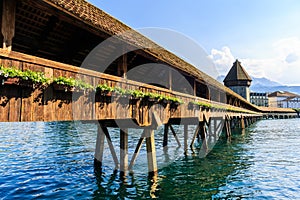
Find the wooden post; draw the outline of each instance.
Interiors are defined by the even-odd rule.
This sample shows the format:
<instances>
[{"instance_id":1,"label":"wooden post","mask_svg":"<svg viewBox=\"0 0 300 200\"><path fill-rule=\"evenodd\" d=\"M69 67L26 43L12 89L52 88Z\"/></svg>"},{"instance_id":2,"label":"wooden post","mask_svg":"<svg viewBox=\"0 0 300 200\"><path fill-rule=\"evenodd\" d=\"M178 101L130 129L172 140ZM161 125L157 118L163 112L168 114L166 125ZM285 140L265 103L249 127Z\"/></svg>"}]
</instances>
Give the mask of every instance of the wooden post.
<instances>
[{"instance_id":1,"label":"wooden post","mask_svg":"<svg viewBox=\"0 0 300 200\"><path fill-rule=\"evenodd\" d=\"M224 129L226 133L226 137L229 138L231 137L231 124L230 119L225 119Z\"/></svg>"},{"instance_id":2,"label":"wooden post","mask_svg":"<svg viewBox=\"0 0 300 200\"><path fill-rule=\"evenodd\" d=\"M123 78L125 78L126 80L127 76L127 54L123 54L122 59L122 61L123 65L122 63L123 73Z\"/></svg>"},{"instance_id":3,"label":"wooden post","mask_svg":"<svg viewBox=\"0 0 300 200\"><path fill-rule=\"evenodd\" d=\"M3 37L3 49L5 49L11 51L12 49L12 40L14 36L15 32L15 22L16 4L16 0L3 0L3 4L2 21L2 27L1 29Z\"/></svg>"},{"instance_id":4,"label":"wooden post","mask_svg":"<svg viewBox=\"0 0 300 200\"><path fill-rule=\"evenodd\" d=\"M200 125L200 134L202 142L202 149L205 151L203 152L207 152L208 149L206 137L207 132L206 129L205 122L203 121L204 122L200 122L199 127Z\"/></svg>"},{"instance_id":5,"label":"wooden post","mask_svg":"<svg viewBox=\"0 0 300 200\"><path fill-rule=\"evenodd\" d=\"M198 95L197 94L197 83L195 78L194 80L194 89L193 87L194 91L193 94L194 92L194 96Z\"/></svg>"},{"instance_id":6,"label":"wooden post","mask_svg":"<svg viewBox=\"0 0 300 200\"><path fill-rule=\"evenodd\" d=\"M145 129L146 141L147 156L148 164L148 169L149 175L153 176L153 175L157 173L157 169L156 152L155 143L154 134L154 130L149 129Z\"/></svg>"},{"instance_id":7,"label":"wooden post","mask_svg":"<svg viewBox=\"0 0 300 200\"><path fill-rule=\"evenodd\" d=\"M164 132L163 143L163 147L166 147L168 144L168 136L169 126L170 125L166 124L164 126Z\"/></svg>"},{"instance_id":8,"label":"wooden post","mask_svg":"<svg viewBox=\"0 0 300 200\"><path fill-rule=\"evenodd\" d=\"M120 170L123 175L125 175L128 170L128 129L120 129Z\"/></svg>"},{"instance_id":9,"label":"wooden post","mask_svg":"<svg viewBox=\"0 0 300 200\"><path fill-rule=\"evenodd\" d=\"M169 90L172 90L172 70L173 69L169 68L169 75L168 79L170 80L168 80L169 82L168 86L169 84Z\"/></svg>"},{"instance_id":10,"label":"wooden post","mask_svg":"<svg viewBox=\"0 0 300 200\"><path fill-rule=\"evenodd\" d=\"M169 126L174 137L178 145L178 147L181 147L181 144L179 140L175 131L171 125L169 125Z\"/></svg>"},{"instance_id":11,"label":"wooden post","mask_svg":"<svg viewBox=\"0 0 300 200\"><path fill-rule=\"evenodd\" d=\"M97 136L95 152L94 158L95 164L99 165L97 166L102 166L103 157L104 147L104 143L105 135L103 131L99 125L98 124L97 130L98 128L97 132Z\"/></svg>"},{"instance_id":12,"label":"wooden post","mask_svg":"<svg viewBox=\"0 0 300 200\"><path fill-rule=\"evenodd\" d=\"M241 129L245 129L245 124L244 117L241 117L240 120Z\"/></svg>"},{"instance_id":13,"label":"wooden post","mask_svg":"<svg viewBox=\"0 0 300 200\"><path fill-rule=\"evenodd\" d=\"M186 124L184 124L184 153L186 156L188 149L188 125Z\"/></svg>"},{"instance_id":14,"label":"wooden post","mask_svg":"<svg viewBox=\"0 0 300 200\"><path fill-rule=\"evenodd\" d=\"M135 162L136 159L139 153L142 146L143 142L145 138L145 129L141 136L139 140L134 153L131 159L130 164L128 169L131 171Z\"/></svg>"},{"instance_id":15,"label":"wooden post","mask_svg":"<svg viewBox=\"0 0 300 200\"><path fill-rule=\"evenodd\" d=\"M198 124L194 134L191 142L190 147L193 151L194 147L194 144L195 140L199 134L199 128L200 128L199 124Z\"/></svg>"},{"instance_id":16,"label":"wooden post","mask_svg":"<svg viewBox=\"0 0 300 200\"><path fill-rule=\"evenodd\" d=\"M122 77L126 79L127 77L127 54L123 54L121 58L119 59L117 71L118 76Z\"/></svg>"},{"instance_id":17,"label":"wooden post","mask_svg":"<svg viewBox=\"0 0 300 200\"><path fill-rule=\"evenodd\" d=\"M114 149L114 147L112 143L111 138L108 131L107 127L105 127L105 126L101 124L101 128L103 131L106 137L110 150L111 153L115 164L115 168L118 169L119 165L118 159L116 153Z\"/></svg>"}]
</instances>

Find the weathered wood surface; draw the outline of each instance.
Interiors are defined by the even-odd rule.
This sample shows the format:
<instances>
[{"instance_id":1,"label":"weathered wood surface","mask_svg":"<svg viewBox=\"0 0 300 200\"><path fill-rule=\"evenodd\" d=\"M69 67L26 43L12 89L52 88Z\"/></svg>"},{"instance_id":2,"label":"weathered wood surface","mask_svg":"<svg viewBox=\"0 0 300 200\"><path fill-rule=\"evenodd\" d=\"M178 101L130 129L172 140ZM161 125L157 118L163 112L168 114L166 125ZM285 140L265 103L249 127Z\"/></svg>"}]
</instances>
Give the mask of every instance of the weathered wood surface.
<instances>
[{"instance_id":1,"label":"weathered wood surface","mask_svg":"<svg viewBox=\"0 0 300 200\"><path fill-rule=\"evenodd\" d=\"M71 77L82 79L91 84L96 85L105 83L110 86L117 86L126 89L138 89L147 92L152 92L162 94L168 96L175 96L183 100L186 103L173 108L170 104L154 104L144 101L130 101L126 99L122 101L118 98L98 96L94 93L70 93L62 91L57 91L51 86L44 89L37 89L32 91L28 88L23 88L18 86L8 85L0 85L0 122L30 121L55 121L78 120L117 120L132 119L137 122L140 126L146 126L151 125L154 111L158 115L162 123L167 124L170 119L196 119L200 121L207 120L211 117L225 117L226 114L228 117L241 116L261 116L261 113L252 112L246 109L236 107L216 102L212 103L224 107L238 109L239 111L231 112L220 109L190 108L188 102L195 101L195 96L185 94L176 92L150 85L129 80L114 76L72 66L15 52L0 49L0 64L7 67L15 67L22 70L29 69L33 71L43 72L49 77L53 76L56 77L60 76ZM211 103L209 100L198 98L198 100Z\"/></svg>"},{"instance_id":2,"label":"weathered wood surface","mask_svg":"<svg viewBox=\"0 0 300 200\"><path fill-rule=\"evenodd\" d=\"M2 19L1 31L3 36L3 48L9 50L13 49L12 48L12 40L15 34L15 22L16 4L16 0L3 0L3 4Z\"/></svg>"}]
</instances>

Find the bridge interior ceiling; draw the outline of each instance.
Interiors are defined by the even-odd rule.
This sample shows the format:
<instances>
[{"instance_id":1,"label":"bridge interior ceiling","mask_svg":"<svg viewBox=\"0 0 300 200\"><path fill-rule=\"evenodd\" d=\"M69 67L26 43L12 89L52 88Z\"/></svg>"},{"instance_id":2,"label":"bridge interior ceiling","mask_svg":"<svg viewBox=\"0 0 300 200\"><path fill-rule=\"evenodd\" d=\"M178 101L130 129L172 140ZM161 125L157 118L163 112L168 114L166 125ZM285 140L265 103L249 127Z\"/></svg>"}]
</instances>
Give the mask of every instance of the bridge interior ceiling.
<instances>
[{"instance_id":1,"label":"bridge interior ceiling","mask_svg":"<svg viewBox=\"0 0 300 200\"><path fill-rule=\"evenodd\" d=\"M143 49L137 49L124 42L117 40L107 40L109 35L85 24L62 12L54 9L48 4L30 0L17 1L15 23L15 34L13 40L12 50L23 53L55 61L89 69L117 76L121 76L125 73L119 66L125 51L126 59L126 64L127 78L136 81L147 83L165 88L171 88L179 92L193 94L194 80L191 76L164 63L159 61L153 56L144 52ZM95 47L97 47L96 63L88 64L84 66L81 64ZM197 96L206 98L209 90L203 81L197 84ZM1 16L2 14L2 2L0 8ZM171 72L172 79L168 80ZM3 36L0 40L3 41Z\"/></svg>"}]
</instances>

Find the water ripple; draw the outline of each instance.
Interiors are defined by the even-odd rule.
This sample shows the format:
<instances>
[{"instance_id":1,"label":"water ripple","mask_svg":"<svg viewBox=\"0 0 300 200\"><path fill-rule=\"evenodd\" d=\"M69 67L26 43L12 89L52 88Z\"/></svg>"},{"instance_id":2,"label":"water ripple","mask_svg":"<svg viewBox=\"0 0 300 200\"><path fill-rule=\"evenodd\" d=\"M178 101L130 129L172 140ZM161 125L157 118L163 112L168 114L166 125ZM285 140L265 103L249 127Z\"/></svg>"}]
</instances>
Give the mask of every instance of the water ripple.
<instances>
[{"instance_id":1,"label":"water ripple","mask_svg":"<svg viewBox=\"0 0 300 200\"><path fill-rule=\"evenodd\" d=\"M93 159L96 134L96 125L75 124L71 122L31 123L0 123L0 199L138 199L149 199L153 197L164 199L282 199L297 199L300 188L300 160L298 146L300 142L299 135L299 119L291 119L287 120L270 120L260 121L247 130L243 135L239 132L235 133L230 141L222 138L206 158L200 158L196 155L183 156L182 149L176 149L176 143L170 136L169 141L170 147L167 153L162 150L163 129L156 131L157 153L157 160L160 167L159 175L157 180L151 180L146 177L147 166L146 151L142 150L134 169L135 173L122 178L114 169L114 165L108 149L104 154L105 164L102 169L102 173L94 170ZM133 153L140 131L129 135L129 155ZM119 152L119 134L117 129L111 129L112 137L118 156ZM181 128L174 126L180 139L183 135Z\"/></svg>"}]
</instances>

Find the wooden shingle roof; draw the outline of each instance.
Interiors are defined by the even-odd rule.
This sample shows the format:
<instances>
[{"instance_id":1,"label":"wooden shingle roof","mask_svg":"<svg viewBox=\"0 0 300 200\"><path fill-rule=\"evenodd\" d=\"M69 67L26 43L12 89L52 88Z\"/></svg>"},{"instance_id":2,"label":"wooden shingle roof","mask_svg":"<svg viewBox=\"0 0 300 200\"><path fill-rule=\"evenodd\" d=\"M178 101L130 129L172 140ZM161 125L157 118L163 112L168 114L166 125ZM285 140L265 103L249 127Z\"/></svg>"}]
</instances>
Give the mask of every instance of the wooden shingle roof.
<instances>
[{"instance_id":1,"label":"wooden shingle roof","mask_svg":"<svg viewBox=\"0 0 300 200\"><path fill-rule=\"evenodd\" d=\"M224 82L231 81L241 81L239 80L246 81L252 81L251 77L248 74L242 66L240 62L241 61L236 60L233 64L232 68L230 70L224 80Z\"/></svg>"},{"instance_id":2,"label":"wooden shingle roof","mask_svg":"<svg viewBox=\"0 0 300 200\"><path fill-rule=\"evenodd\" d=\"M42 0L45 2L57 8L70 15L72 15L78 19L110 35L118 35L119 38L129 44L137 47L141 47L145 52L155 57L159 60L164 62L193 76L210 84L214 85L218 87L223 87L220 83L209 76L202 72L194 66L188 63L182 59L158 45L149 39L113 17L88 2L84 0ZM206 67L212 67L211 65ZM150 48L145 48L146 47L152 47Z\"/></svg>"},{"instance_id":3,"label":"wooden shingle roof","mask_svg":"<svg viewBox=\"0 0 300 200\"><path fill-rule=\"evenodd\" d=\"M180 58L172 53L161 47L149 39L113 17L96 7L90 3L84 0L40 0L57 9L58 9L68 15L72 16L78 20L90 26L111 36L115 36L129 44L137 47L141 47L145 53L147 53L155 57L159 61L163 62L188 74L192 76L196 79L204 82L209 85L219 89L234 97L238 98L246 104L250 104L240 96L213 78L206 74L202 72L194 66ZM205 67L214 67L212 66L202 66ZM150 48L144 48L146 47L152 47Z\"/></svg>"}]
</instances>

